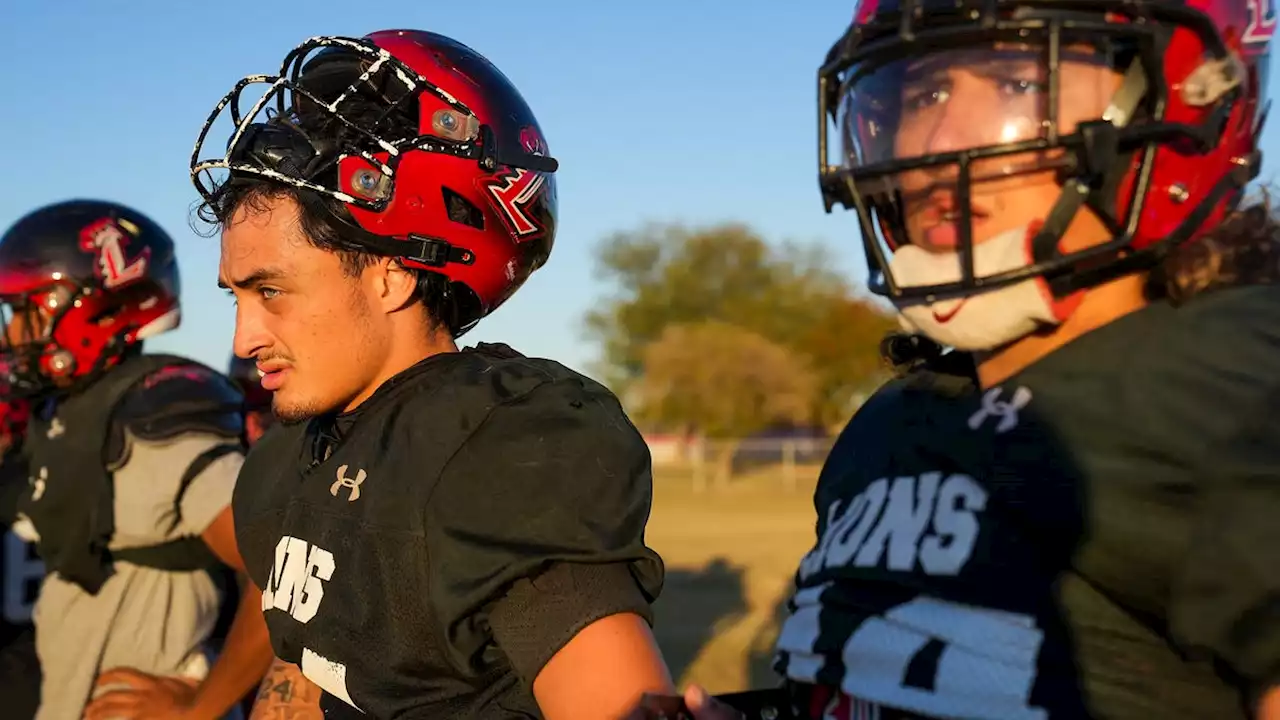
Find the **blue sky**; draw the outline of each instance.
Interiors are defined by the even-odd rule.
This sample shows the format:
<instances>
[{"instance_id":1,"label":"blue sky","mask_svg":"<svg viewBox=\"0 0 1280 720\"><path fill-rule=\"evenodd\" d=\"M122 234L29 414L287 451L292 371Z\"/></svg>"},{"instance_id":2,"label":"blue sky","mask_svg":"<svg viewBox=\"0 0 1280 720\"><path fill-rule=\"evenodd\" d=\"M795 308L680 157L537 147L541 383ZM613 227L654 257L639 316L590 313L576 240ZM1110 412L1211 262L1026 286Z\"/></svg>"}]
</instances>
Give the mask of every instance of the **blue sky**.
<instances>
[{"instance_id":1,"label":"blue sky","mask_svg":"<svg viewBox=\"0 0 1280 720\"><path fill-rule=\"evenodd\" d=\"M592 280L591 248L604 235L651 221L679 221L694 225L731 220L748 222L772 240L823 240L837 248L842 270L863 278L854 217L822 212L815 174L815 72L818 64L853 12L850 0L648 0L638 3L591 0L360 3L340 2L275 3L232 0L204 3L145 0L68 0L57 3L9 3L0 10L0 153L4 161L0 193L0 227L37 206L72 197L102 197L135 206L166 226L178 242L184 282L184 322L180 329L156 341L154 348L184 354L222 368L229 357L234 318L231 301L216 288L217 242L191 233L188 214L197 196L188 179L187 164L196 133L215 102L245 74L276 71L285 52L306 37L323 34L359 35L386 28L421 28L451 35L487 56L515 82L536 112L558 160L561 225L552 260L507 304L464 338L464 342L503 341L530 355L551 357L583 369L598 353L582 334L582 316L608 289ZM1277 147L1277 122L1263 140L1266 149Z\"/></svg>"}]
</instances>

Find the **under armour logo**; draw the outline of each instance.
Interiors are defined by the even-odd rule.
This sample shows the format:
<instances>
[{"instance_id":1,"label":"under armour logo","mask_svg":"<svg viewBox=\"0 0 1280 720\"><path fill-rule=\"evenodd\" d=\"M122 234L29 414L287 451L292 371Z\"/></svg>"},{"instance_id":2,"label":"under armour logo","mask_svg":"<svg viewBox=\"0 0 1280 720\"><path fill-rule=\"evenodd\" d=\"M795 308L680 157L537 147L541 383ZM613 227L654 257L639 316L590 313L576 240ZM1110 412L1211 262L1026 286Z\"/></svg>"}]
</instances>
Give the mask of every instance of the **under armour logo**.
<instances>
[{"instance_id":1,"label":"under armour logo","mask_svg":"<svg viewBox=\"0 0 1280 720\"><path fill-rule=\"evenodd\" d=\"M337 471L337 478L331 486L330 491L332 496L337 497L340 488L350 488L350 493L347 502L353 502L360 498L360 487L366 479L367 475L363 469L358 470L354 479L347 476L348 465L341 465Z\"/></svg>"},{"instance_id":2,"label":"under armour logo","mask_svg":"<svg viewBox=\"0 0 1280 720\"><path fill-rule=\"evenodd\" d=\"M976 430L984 424L988 418L993 416L998 417L999 421L995 428L995 433L1005 433L1018 425L1018 412L1028 404L1032 398L1032 393L1028 388L1020 386L1013 394L1009 401L1004 401L999 399L1003 389L999 387L992 388L983 395L982 406L969 418L968 423L971 430Z\"/></svg>"}]
</instances>

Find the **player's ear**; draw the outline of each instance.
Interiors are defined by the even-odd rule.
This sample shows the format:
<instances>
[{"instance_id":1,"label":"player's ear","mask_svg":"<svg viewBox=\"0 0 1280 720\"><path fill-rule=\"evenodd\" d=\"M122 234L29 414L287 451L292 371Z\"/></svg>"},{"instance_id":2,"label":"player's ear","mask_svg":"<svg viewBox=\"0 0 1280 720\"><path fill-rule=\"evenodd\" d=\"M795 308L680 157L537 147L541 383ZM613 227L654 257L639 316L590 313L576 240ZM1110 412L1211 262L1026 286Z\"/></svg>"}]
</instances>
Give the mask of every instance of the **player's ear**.
<instances>
[{"instance_id":1,"label":"player's ear","mask_svg":"<svg viewBox=\"0 0 1280 720\"><path fill-rule=\"evenodd\" d=\"M418 283L416 273L406 268L395 258L380 258L374 271L377 273L376 282L377 300L383 312L390 313L401 310L413 303L416 297Z\"/></svg>"}]
</instances>

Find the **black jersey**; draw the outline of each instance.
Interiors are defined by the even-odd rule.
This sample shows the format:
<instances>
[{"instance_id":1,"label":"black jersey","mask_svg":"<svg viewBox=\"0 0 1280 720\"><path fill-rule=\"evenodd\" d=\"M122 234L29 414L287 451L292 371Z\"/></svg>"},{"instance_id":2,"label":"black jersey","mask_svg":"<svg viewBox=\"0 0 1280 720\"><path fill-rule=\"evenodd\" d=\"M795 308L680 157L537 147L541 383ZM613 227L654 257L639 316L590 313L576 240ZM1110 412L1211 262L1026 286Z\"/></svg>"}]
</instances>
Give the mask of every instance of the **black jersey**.
<instances>
[{"instance_id":1,"label":"black jersey","mask_svg":"<svg viewBox=\"0 0 1280 720\"><path fill-rule=\"evenodd\" d=\"M41 675L35 647L32 613L45 571L34 544L24 539L10 528L11 512L0 513L0 696L5 700L5 716L20 720L34 717L39 701ZM11 464L18 460L16 452L4 458L5 465L0 467L0 505L12 489L25 489L28 482L24 466L14 473Z\"/></svg>"},{"instance_id":2,"label":"black jersey","mask_svg":"<svg viewBox=\"0 0 1280 720\"><path fill-rule=\"evenodd\" d=\"M39 592L40 583L45 574L44 565L37 554L35 546L12 529L19 497L28 487L28 467L19 451L5 452L0 460L0 648L6 647L17 638L30 632L32 625L32 611Z\"/></svg>"},{"instance_id":3,"label":"black jersey","mask_svg":"<svg viewBox=\"0 0 1280 720\"><path fill-rule=\"evenodd\" d=\"M476 349L433 356L394 377L350 415L273 428L253 447L237 484L234 505L238 541L252 579L262 590L262 604L277 657L295 664L326 693L321 703L328 717L423 718L539 718L530 686L543 665L584 626L608 615L631 611L647 619L662 582L662 562L642 540L653 494L648 447L606 388L553 362L526 358L503 346L483 345Z\"/></svg>"},{"instance_id":4,"label":"black jersey","mask_svg":"<svg viewBox=\"0 0 1280 720\"><path fill-rule=\"evenodd\" d=\"M1086 334L999 385L985 390L923 373L888 385L858 412L838 441L821 476L815 498L818 541L801 563L789 617L779 637L776 668L794 683L843 690L843 695L936 718L1244 718L1255 695L1280 678L1280 358L1280 287L1251 287L1211 294L1177 309L1158 303Z\"/></svg>"}]
</instances>

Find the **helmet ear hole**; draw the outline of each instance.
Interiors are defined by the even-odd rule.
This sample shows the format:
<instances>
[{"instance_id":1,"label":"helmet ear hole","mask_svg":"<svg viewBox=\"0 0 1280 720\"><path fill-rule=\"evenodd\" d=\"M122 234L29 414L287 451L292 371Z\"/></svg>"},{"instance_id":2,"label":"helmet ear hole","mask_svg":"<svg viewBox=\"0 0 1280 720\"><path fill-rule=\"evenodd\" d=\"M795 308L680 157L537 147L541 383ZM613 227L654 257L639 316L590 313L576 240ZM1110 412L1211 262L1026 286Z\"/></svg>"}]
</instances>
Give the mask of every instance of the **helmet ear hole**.
<instances>
[{"instance_id":1,"label":"helmet ear hole","mask_svg":"<svg viewBox=\"0 0 1280 720\"><path fill-rule=\"evenodd\" d=\"M464 283L453 281L443 274L428 270L417 270L418 280L417 295L435 321L448 330L455 339L471 328L485 314L483 304L475 292Z\"/></svg>"},{"instance_id":2,"label":"helmet ear hole","mask_svg":"<svg viewBox=\"0 0 1280 720\"><path fill-rule=\"evenodd\" d=\"M485 224L483 214L478 207L459 194L447 187L442 187L442 194L449 220L480 230L484 229Z\"/></svg>"}]
</instances>

